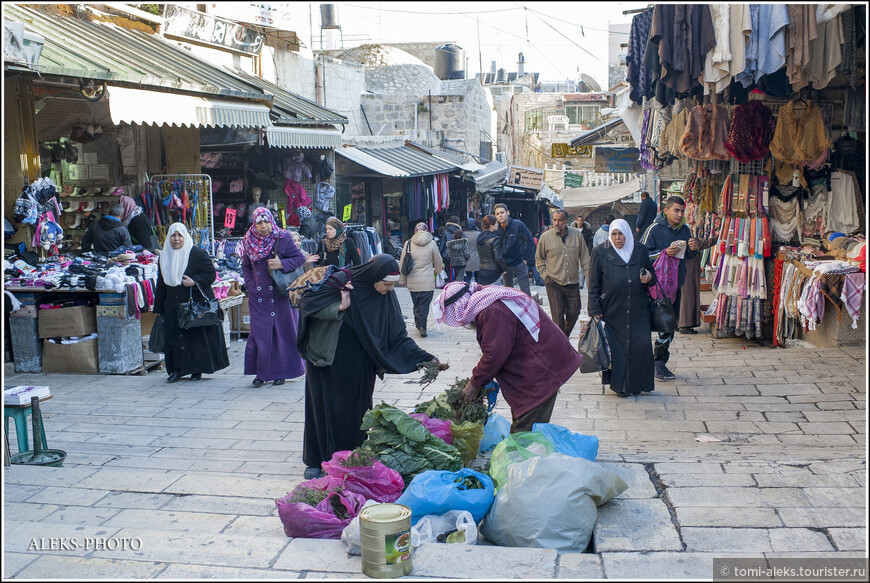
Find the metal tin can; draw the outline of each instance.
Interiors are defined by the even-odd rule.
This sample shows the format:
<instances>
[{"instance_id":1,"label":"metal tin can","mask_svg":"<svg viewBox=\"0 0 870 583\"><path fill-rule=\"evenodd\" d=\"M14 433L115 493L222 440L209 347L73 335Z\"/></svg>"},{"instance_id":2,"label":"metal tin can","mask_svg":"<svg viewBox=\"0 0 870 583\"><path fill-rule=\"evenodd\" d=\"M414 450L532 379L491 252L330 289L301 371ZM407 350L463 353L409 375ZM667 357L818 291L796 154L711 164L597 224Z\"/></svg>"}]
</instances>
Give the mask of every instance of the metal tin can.
<instances>
[{"instance_id":1,"label":"metal tin can","mask_svg":"<svg viewBox=\"0 0 870 583\"><path fill-rule=\"evenodd\" d=\"M377 578L393 578L409 574L412 570L411 523L411 510L406 505L383 503L364 508L360 513L360 532L362 571L367 576Z\"/></svg>"}]
</instances>

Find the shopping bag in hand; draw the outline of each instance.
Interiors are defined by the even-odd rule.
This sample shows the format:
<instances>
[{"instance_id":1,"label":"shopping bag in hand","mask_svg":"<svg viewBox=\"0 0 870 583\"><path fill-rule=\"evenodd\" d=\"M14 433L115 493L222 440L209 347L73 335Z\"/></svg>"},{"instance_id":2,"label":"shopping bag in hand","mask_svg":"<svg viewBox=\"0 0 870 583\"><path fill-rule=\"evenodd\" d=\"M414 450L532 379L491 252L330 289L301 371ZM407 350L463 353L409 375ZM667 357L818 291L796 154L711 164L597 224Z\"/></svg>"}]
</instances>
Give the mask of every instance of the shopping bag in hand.
<instances>
[{"instance_id":1,"label":"shopping bag in hand","mask_svg":"<svg viewBox=\"0 0 870 583\"><path fill-rule=\"evenodd\" d=\"M581 373L588 373L601 372L609 369L611 364L611 357L609 347L604 330L604 322L599 318L593 318L586 327L579 340L578 347L578 351L582 357L580 368Z\"/></svg>"}]
</instances>

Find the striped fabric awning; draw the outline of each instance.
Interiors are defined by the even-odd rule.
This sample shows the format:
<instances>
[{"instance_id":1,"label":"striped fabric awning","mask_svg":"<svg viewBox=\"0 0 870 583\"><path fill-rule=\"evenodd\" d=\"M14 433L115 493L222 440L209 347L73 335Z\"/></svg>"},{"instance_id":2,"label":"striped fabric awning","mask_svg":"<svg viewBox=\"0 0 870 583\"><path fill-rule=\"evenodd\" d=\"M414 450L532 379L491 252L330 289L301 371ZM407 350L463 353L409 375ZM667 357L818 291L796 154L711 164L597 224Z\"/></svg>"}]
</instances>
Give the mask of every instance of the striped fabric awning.
<instances>
[{"instance_id":1,"label":"striped fabric awning","mask_svg":"<svg viewBox=\"0 0 870 583\"><path fill-rule=\"evenodd\" d=\"M112 120L115 125L122 123L144 125L157 125L203 127L230 126L253 128L262 128L271 126L268 106L252 101L212 98L110 86L108 90L109 109Z\"/></svg>"},{"instance_id":2,"label":"striped fabric awning","mask_svg":"<svg viewBox=\"0 0 870 583\"><path fill-rule=\"evenodd\" d=\"M328 129L320 128L272 126L265 129L269 147L292 148L307 148L330 149L341 147L341 133L338 129L332 128Z\"/></svg>"}]
</instances>

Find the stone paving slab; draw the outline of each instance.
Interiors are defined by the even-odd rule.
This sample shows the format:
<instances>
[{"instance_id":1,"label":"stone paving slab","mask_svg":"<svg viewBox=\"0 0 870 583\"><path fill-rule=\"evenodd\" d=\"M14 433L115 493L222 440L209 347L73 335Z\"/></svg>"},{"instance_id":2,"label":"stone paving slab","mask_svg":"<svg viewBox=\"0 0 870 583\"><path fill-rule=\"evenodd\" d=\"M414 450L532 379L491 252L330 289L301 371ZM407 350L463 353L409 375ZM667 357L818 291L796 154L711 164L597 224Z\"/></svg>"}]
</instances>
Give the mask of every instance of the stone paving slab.
<instances>
[{"instance_id":1,"label":"stone paving slab","mask_svg":"<svg viewBox=\"0 0 870 583\"><path fill-rule=\"evenodd\" d=\"M63 573L63 577L68 580L83 579L115 579L121 572L131 579L151 579L155 577L166 568L166 564L127 560L109 560L90 557L77 557L46 555L40 557L16 573L16 578L23 579L55 579L58 573Z\"/></svg>"},{"instance_id":2,"label":"stone paving slab","mask_svg":"<svg viewBox=\"0 0 870 583\"><path fill-rule=\"evenodd\" d=\"M599 553L613 551L657 551L682 550L683 546L676 528L672 523L667 506L661 499L617 499L612 500L598 508L598 517L594 529L595 551Z\"/></svg>"}]
</instances>

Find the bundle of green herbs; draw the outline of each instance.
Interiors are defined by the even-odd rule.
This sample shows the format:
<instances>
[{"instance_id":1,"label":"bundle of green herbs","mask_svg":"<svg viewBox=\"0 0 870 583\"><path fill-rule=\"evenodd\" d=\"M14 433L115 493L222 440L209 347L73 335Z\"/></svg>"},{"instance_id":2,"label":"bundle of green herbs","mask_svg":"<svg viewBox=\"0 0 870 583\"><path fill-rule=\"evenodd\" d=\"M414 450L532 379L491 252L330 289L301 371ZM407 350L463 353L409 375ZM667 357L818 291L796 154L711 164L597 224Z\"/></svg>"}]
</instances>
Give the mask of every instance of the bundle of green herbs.
<instances>
[{"instance_id":1,"label":"bundle of green herbs","mask_svg":"<svg viewBox=\"0 0 870 583\"><path fill-rule=\"evenodd\" d=\"M406 484L418 473L430 469L456 471L461 467L460 455L458 450L434 435L418 421L397 408L383 402L365 413L361 429L368 431L366 441L358 448L359 452L375 458L385 465L399 472Z\"/></svg>"},{"instance_id":2,"label":"bundle of green herbs","mask_svg":"<svg viewBox=\"0 0 870 583\"><path fill-rule=\"evenodd\" d=\"M359 448L355 448L348 457L340 461L339 465L347 468L372 466L377 459L366 453Z\"/></svg>"},{"instance_id":3,"label":"bundle of green herbs","mask_svg":"<svg viewBox=\"0 0 870 583\"><path fill-rule=\"evenodd\" d=\"M475 423L484 423L487 417L487 407L486 403L487 391L481 390L476 400L467 404L462 397L462 392L470 378L458 379L443 393L434 399L419 404L414 408L414 413L424 413L432 417L449 420L458 424L468 421Z\"/></svg>"},{"instance_id":4,"label":"bundle of green herbs","mask_svg":"<svg viewBox=\"0 0 870 583\"><path fill-rule=\"evenodd\" d=\"M442 363L436 360L425 362L420 364L417 368L424 371L419 382L425 388L434 382L437 378L440 372L449 368L449 363Z\"/></svg>"}]
</instances>

